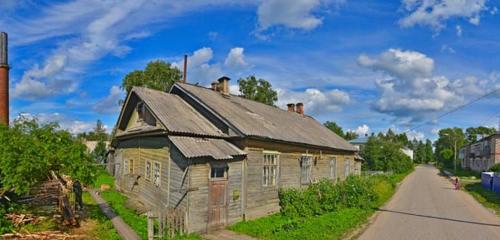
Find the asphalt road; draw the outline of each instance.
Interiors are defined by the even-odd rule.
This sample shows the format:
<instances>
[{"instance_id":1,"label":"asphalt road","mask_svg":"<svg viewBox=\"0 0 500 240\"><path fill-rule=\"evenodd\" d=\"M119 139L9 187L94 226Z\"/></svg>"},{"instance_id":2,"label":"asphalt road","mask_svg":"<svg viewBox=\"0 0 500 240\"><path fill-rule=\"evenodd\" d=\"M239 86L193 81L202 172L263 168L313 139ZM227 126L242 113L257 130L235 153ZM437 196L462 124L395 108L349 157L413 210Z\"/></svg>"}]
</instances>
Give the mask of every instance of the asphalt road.
<instances>
[{"instance_id":1,"label":"asphalt road","mask_svg":"<svg viewBox=\"0 0 500 240\"><path fill-rule=\"evenodd\" d=\"M485 239L500 240L500 218L485 208L477 202L466 192L454 190L450 181L438 175L438 170L432 166L420 166L402 182L399 189L388 204L381 208L373 223L366 229L359 239L378 239L382 240L403 239L454 239Z\"/></svg>"}]
</instances>

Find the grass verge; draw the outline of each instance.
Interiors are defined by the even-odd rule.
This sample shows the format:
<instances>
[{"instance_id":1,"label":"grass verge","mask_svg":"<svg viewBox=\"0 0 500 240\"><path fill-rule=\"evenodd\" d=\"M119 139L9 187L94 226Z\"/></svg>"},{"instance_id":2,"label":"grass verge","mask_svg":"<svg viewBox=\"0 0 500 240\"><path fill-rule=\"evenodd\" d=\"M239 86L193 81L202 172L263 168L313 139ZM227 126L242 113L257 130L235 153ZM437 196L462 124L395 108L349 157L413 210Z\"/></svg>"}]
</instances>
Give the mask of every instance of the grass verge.
<instances>
[{"instance_id":1,"label":"grass verge","mask_svg":"<svg viewBox=\"0 0 500 240\"><path fill-rule=\"evenodd\" d=\"M409 173L403 174L394 174L389 177L379 176L371 176L374 183L372 187L377 196L372 205L373 207L366 208L356 207L343 207L327 213L316 216L296 218L286 216L282 213L260 218L255 220L240 222L228 227L231 230L262 239L341 239L358 227L365 223L378 207L382 206L386 201L390 199L395 192L397 186Z\"/></svg>"},{"instance_id":2,"label":"grass verge","mask_svg":"<svg viewBox=\"0 0 500 240\"><path fill-rule=\"evenodd\" d=\"M114 186L114 178L106 172L102 172L96 179L94 187L99 188L103 184L109 185L111 189L101 191L101 196L115 212L118 215L143 239L147 239L147 218L146 216L135 211L134 209L128 208L126 204L128 199L127 197L116 190ZM202 238L196 234L190 234L188 235L177 236L172 239L178 240L198 240Z\"/></svg>"},{"instance_id":3,"label":"grass verge","mask_svg":"<svg viewBox=\"0 0 500 240\"><path fill-rule=\"evenodd\" d=\"M497 194L483 187L482 187L480 183L475 183L471 184L464 185L464 189L468 192L480 203L484 206L490 209L494 210L497 216L500 216L500 195Z\"/></svg>"}]
</instances>

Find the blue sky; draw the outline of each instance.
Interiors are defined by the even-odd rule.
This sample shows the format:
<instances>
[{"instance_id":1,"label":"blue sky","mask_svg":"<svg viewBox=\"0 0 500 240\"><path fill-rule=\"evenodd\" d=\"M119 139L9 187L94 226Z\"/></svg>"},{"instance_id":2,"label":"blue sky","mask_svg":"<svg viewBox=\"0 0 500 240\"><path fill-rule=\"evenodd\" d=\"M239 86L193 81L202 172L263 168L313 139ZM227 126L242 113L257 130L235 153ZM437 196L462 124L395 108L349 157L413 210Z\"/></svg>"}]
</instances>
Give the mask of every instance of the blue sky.
<instances>
[{"instance_id":1,"label":"blue sky","mask_svg":"<svg viewBox=\"0 0 500 240\"><path fill-rule=\"evenodd\" d=\"M188 82L206 85L224 74L232 78L232 91L237 92L236 80L254 74L271 82L279 93L278 105L282 107L289 102L305 102L305 112L323 122L329 120L338 122L342 127L362 133L384 131L390 128L400 131L408 131L411 136L419 138L435 138L436 129L453 126L465 127L482 125L496 126L498 122L500 95L493 95L440 119L440 115L500 87L500 18L497 14L500 2L491 0L404 0L400 1L298 0L236 1L229 0L167 1L158 0L110 1L88 0L64 1L26 1L0 0L0 31L7 31L10 37L11 91L11 119L23 113L33 115L44 121L59 121L63 127L75 133L90 130L100 118L110 129L114 126L119 111L118 100L124 98L124 93L119 87L124 76L130 71L143 68L150 60L161 59L180 66L183 54L189 54Z\"/></svg>"}]
</instances>

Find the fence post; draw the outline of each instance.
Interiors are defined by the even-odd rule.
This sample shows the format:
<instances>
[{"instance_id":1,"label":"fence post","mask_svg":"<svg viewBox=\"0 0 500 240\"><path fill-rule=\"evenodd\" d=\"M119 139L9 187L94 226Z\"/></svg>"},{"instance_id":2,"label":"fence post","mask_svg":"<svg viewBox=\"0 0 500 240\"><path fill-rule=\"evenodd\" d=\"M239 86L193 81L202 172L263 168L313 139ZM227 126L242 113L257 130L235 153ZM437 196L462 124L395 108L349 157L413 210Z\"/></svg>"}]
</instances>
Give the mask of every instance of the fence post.
<instances>
[{"instance_id":1,"label":"fence post","mask_svg":"<svg viewBox=\"0 0 500 240\"><path fill-rule=\"evenodd\" d=\"M151 211L148 211L147 214L147 226L148 236L148 240L153 240L154 238L154 226L153 215Z\"/></svg>"}]
</instances>

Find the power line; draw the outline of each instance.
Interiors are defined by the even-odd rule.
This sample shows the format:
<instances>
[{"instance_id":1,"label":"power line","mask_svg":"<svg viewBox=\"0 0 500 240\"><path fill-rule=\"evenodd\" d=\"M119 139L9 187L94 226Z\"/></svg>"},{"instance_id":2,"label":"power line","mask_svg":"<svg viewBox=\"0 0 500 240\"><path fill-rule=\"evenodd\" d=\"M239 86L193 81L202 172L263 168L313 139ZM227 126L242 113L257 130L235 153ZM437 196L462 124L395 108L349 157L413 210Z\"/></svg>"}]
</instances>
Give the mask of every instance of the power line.
<instances>
[{"instance_id":1,"label":"power line","mask_svg":"<svg viewBox=\"0 0 500 240\"><path fill-rule=\"evenodd\" d=\"M466 107L473 104L474 103L479 101L500 91L500 88L498 88L494 90L477 98L470 101L451 110L444 113L440 115L436 118L432 120L426 121L423 123L413 127L405 131L405 132L409 132L419 128L442 118L450 114Z\"/></svg>"}]
</instances>

